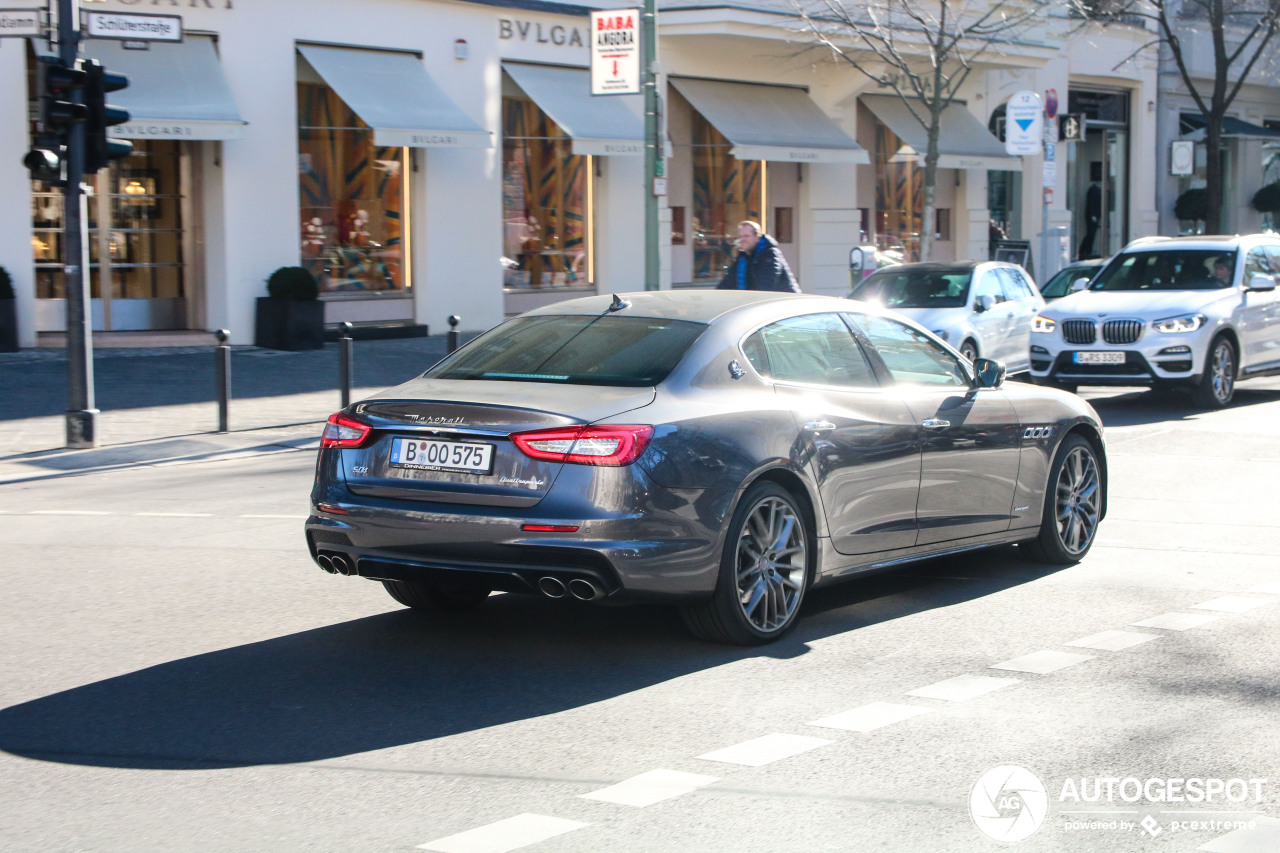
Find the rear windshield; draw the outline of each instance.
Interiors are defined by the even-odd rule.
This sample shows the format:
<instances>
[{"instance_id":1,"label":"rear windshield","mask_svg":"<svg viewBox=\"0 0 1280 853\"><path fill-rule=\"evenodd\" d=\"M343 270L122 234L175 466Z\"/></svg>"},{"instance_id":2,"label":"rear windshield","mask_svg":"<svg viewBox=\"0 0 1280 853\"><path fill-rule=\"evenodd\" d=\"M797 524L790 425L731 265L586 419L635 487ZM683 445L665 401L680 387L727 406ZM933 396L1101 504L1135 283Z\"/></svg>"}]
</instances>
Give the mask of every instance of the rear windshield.
<instances>
[{"instance_id":1,"label":"rear windshield","mask_svg":"<svg viewBox=\"0 0 1280 853\"><path fill-rule=\"evenodd\" d=\"M1125 253L1114 258L1092 282L1089 289L1096 291L1191 290L1209 290L1232 287L1237 253L1232 250L1216 250L1194 249L1175 250L1166 248L1152 251Z\"/></svg>"},{"instance_id":2,"label":"rear windshield","mask_svg":"<svg viewBox=\"0 0 1280 853\"><path fill-rule=\"evenodd\" d=\"M515 318L493 329L426 372L425 377L443 379L546 382L579 385L600 385L634 387L658 385L665 378L707 326L689 321L615 316L550 315Z\"/></svg>"},{"instance_id":3,"label":"rear windshield","mask_svg":"<svg viewBox=\"0 0 1280 853\"><path fill-rule=\"evenodd\" d=\"M850 295L854 299L878 303L890 308L913 308L962 307L966 305L972 270L968 268L916 270L890 267L874 273L854 288Z\"/></svg>"}]
</instances>

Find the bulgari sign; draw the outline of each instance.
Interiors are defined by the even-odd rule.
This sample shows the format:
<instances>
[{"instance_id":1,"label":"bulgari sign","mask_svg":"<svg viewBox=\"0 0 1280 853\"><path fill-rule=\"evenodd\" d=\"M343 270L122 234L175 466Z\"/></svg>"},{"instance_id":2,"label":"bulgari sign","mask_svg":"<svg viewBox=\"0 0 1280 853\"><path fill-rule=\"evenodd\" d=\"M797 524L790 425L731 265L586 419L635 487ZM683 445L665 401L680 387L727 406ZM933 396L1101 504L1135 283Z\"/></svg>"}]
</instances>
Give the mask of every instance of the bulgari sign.
<instances>
[{"instance_id":1,"label":"bulgari sign","mask_svg":"<svg viewBox=\"0 0 1280 853\"><path fill-rule=\"evenodd\" d=\"M531 44L542 44L558 47L571 47L584 48L586 44L583 28L574 25L556 24L518 19L501 18L498 22L499 28L499 39L503 41L523 42Z\"/></svg>"}]
</instances>

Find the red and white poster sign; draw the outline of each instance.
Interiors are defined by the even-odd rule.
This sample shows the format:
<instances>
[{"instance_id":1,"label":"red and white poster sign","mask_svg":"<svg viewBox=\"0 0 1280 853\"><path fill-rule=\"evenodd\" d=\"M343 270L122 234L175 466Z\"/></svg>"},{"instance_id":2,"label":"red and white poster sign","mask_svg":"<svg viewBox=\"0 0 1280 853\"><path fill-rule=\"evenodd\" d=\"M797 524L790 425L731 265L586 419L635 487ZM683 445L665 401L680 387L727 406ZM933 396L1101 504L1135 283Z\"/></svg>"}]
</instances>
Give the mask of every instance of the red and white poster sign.
<instances>
[{"instance_id":1,"label":"red and white poster sign","mask_svg":"<svg viewBox=\"0 0 1280 853\"><path fill-rule=\"evenodd\" d=\"M592 11L591 16L591 95L638 94L641 90L639 39L640 11L635 9Z\"/></svg>"}]
</instances>

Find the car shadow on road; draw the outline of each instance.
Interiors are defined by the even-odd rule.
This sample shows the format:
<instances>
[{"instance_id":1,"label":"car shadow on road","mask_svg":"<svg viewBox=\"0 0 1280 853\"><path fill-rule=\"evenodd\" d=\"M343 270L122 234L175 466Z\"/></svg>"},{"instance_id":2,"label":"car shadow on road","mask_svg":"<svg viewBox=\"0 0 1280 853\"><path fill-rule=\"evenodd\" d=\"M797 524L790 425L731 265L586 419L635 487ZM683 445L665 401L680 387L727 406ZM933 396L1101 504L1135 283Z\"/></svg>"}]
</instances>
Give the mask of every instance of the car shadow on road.
<instances>
[{"instance_id":1,"label":"car shadow on road","mask_svg":"<svg viewBox=\"0 0 1280 853\"><path fill-rule=\"evenodd\" d=\"M1146 389L1136 389L1132 391L1109 396L1097 396L1089 394L1088 401L1098 413L1105 427L1133 426L1160 423L1171 423L1199 418L1205 414L1204 410L1194 405L1186 395L1176 391L1161 391ZM1229 408L1241 408L1273 402L1280 400L1280 390L1265 388L1253 388L1238 386Z\"/></svg>"},{"instance_id":2,"label":"car shadow on road","mask_svg":"<svg viewBox=\"0 0 1280 853\"><path fill-rule=\"evenodd\" d=\"M746 658L766 656L784 659L804 655L813 640L987 595L1057 570L1030 564L1011 547L967 557L931 561L891 574L879 574L811 592L798 630L777 643L754 649L694 642L684 632L673 607L604 608L511 595L494 596L480 609L464 616L423 616L406 609L177 660L81 686L0 710L0 750L33 759L88 766L159 769L206 769L314 761L434 739L573 709Z\"/></svg>"}]
</instances>

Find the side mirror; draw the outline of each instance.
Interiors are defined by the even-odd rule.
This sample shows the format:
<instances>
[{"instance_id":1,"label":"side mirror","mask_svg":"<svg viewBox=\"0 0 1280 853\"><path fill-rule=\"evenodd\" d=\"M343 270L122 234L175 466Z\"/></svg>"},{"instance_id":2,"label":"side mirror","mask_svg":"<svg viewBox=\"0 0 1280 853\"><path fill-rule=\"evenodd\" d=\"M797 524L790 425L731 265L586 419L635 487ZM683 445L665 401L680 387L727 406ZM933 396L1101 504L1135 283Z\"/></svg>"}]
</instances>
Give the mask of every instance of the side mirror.
<instances>
[{"instance_id":1,"label":"side mirror","mask_svg":"<svg viewBox=\"0 0 1280 853\"><path fill-rule=\"evenodd\" d=\"M1006 366L1001 362L990 358L980 357L974 363L975 374L977 386L981 388L998 388L1004 381L1006 374Z\"/></svg>"},{"instance_id":2,"label":"side mirror","mask_svg":"<svg viewBox=\"0 0 1280 853\"><path fill-rule=\"evenodd\" d=\"M982 313L990 310L996 305L995 297L989 294L985 294L977 298L974 307L975 312Z\"/></svg>"},{"instance_id":3,"label":"side mirror","mask_svg":"<svg viewBox=\"0 0 1280 853\"><path fill-rule=\"evenodd\" d=\"M1082 277L1073 281L1070 288L1070 293L1078 292L1087 289L1091 279L1087 277Z\"/></svg>"},{"instance_id":4,"label":"side mirror","mask_svg":"<svg viewBox=\"0 0 1280 853\"><path fill-rule=\"evenodd\" d=\"M1262 274L1253 274L1249 279L1246 288L1247 291L1257 291L1261 292L1272 291L1276 289L1276 283L1273 276Z\"/></svg>"}]
</instances>

